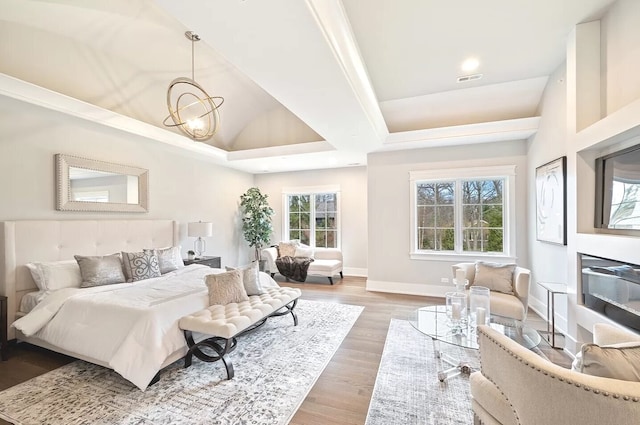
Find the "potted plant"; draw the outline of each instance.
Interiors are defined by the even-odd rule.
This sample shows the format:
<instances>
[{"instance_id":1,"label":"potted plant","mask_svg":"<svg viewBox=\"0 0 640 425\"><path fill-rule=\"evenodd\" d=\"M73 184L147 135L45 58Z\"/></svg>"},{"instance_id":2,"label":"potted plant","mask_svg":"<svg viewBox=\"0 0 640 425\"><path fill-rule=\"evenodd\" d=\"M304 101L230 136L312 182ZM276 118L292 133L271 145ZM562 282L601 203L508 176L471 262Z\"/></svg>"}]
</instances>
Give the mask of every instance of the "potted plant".
<instances>
[{"instance_id":1,"label":"potted plant","mask_svg":"<svg viewBox=\"0 0 640 425\"><path fill-rule=\"evenodd\" d=\"M253 187L242 195L240 204L243 216L242 220L243 222L242 228L245 239L255 251L255 259L259 261L261 270L263 270L264 266L261 256L261 249L269 242L272 231L272 218L274 211L269 205L267 201L268 195L262 194L259 188Z\"/></svg>"},{"instance_id":2,"label":"potted plant","mask_svg":"<svg viewBox=\"0 0 640 425\"><path fill-rule=\"evenodd\" d=\"M188 250L187 254L188 256L188 260L193 260L195 257L195 252L192 250Z\"/></svg>"}]
</instances>

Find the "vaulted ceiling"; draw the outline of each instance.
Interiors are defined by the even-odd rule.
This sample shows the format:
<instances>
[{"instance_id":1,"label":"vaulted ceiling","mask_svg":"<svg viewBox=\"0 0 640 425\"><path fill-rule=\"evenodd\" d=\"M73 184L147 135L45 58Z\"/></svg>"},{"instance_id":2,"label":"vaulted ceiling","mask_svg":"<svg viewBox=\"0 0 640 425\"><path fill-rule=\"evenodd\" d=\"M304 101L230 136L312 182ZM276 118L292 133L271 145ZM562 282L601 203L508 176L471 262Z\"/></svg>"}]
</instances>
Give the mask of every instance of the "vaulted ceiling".
<instances>
[{"instance_id":1,"label":"vaulted ceiling","mask_svg":"<svg viewBox=\"0 0 640 425\"><path fill-rule=\"evenodd\" d=\"M576 24L599 18L614 0L543 0L520 2L509 0L460 0L452 3L439 0L67 0L0 0L0 83L0 94L67 111L71 108L89 120L105 111L114 115L109 122L126 122L127 130L212 156L229 166L255 173L347 166L365 164L367 153L376 151L525 139L537 131L537 107L550 74L564 62L566 38ZM220 131L203 146L162 125L167 114L166 89L173 78L191 75L191 42L183 35L188 29L198 33L202 40L195 45L195 78L211 95L224 97ZM461 64L470 57L480 61L477 70L462 71ZM458 83L458 77L480 73L482 78ZM81 101L70 107L68 97Z\"/></svg>"}]
</instances>

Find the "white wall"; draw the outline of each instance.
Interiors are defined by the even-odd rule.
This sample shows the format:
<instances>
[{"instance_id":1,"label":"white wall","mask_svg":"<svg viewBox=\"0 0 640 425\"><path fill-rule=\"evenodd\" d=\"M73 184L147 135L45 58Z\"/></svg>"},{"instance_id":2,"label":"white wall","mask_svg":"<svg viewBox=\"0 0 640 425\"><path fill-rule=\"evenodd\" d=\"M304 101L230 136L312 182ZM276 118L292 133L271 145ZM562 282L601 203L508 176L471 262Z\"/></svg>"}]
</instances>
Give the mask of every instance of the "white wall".
<instances>
[{"instance_id":1,"label":"white wall","mask_svg":"<svg viewBox=\"0 0 640 425\"><path fill-rule=\"evenodd\" d=\"M192 248L194 239L186 237L186 222L202 220L214 222L214 236L207 239L207 254L221 256L223 265L236 265L248 261L250 252L241 234L238 209L239 197L245 190L253 185L253 175L218 166L201 159L195 154L161 143L12 99L0 96L0 203L0 220L49 219L172 219L180 222L183 253ZM55 211L55 188L54 157L55 153L62 153L149 169L149 212L136 214L114 213L84 213Z\"/></svg>"},{"instance_id":2,"label":"white wall","mask_svg":"<svg viewBox=\"0 0 640 425\"><path fill-rule=\"evenodd\" d=\"M559 68L549 80L540 106L541 120L539 131L528 144L529 204L529 223L528 227L530 260L534 281L546 280L567 283L568 297L558 297L556 323L567 336L565 348L574 353L584 341L590 341L593 323L608 322L606 318L583 307L582 302L578 255L584 253L631 262L638 262L637 235L631 237L608 234L594 228L595 157L628 145L631 141L618 136L623 133L640 133L640 104L636 105L640 97L640 27L636 24L640 19L640 3L635 0L618 0L600 21L600 48L589 36L596 27L588 23L577 27L567 46L567 66ZM533 179L536 167L562 155L567 155L567 203L568 245L564 247L535 241L535 183ZM531 306L546 314L546 292L534 284L532 288ZM602 96L580 96L591 89ZM600 57L599 72L590 67ZM591 116L592 112L599 110L601 118ZM576 123L586 120L586 125L576 127ZM617 139L614 145L609 138Z\"/></svg>"},{"instance_id":3,"label":"white wall","mask_svg":"<svg viewBox=\"0 0 640 425\"><path fill-rule=\"evenodd\" d=\"M275 211L274 226L274 232L272 236L272 244L288 238L283 233L282 221L283 212L282 188L287 187L296 187L336 185L340 187L341 241L344 260L344 272L349 275L367 276L367 255L368 245L367 227L368 217L371 213L367 208L367 170L364 166L300 172L265 174L255 176L256 185L269 197L269 203Z\"/></svg>"},{"instance_id":4,"label":"white wall","mask_svg":"<svg viewBox=\"0 0 640 425\"><path fill-rule=\"evenodd\" d=\"M638 71L640 67L640 22L640 2L636 0L618 0L601 20L602 42L602 73L606 107L606 115L609 115L640 98L640 76Z\"/></svg>"},{"instance_id":5,"label":"white wall","mask_svg":"<svg viewBox=\"0 0 640 425\"><path fill-rule=\"evenodd\" d=\"M448 289L440 283L442 277L451 278L451 265L459 261L431 261L410 259L410 196L409 171L507 165L516 165L516 255L520 265L527 267L527 177L526 146L524 140L453 147L424 149L368 154L369 265L367 289L427 295L441 295Z\"/></svg>"},{"instance_id":6,"label":"white wall","mask_svg":"<svg viewBox=\"0 0 640 425\"><path fill-rule=\"evenodd\" d=\"M530 306L545 318L546 315L546 292L534 282L539 281L567 283L567 247L538 241L536 237L536 193L535 168L559 157L567 155L566 94L566 69L563 63L551 76L545 89L539 109L541 119L538 131L529 141L527 150L528 200L528 224L527 228L529 252L529 263L531 268L533 279L530 289ZM562 330L566 330L567 304L566 299L561 296L556 296L556 326ZM576 196L573 192L566 196Z\"/></svg>"}]
</instances>

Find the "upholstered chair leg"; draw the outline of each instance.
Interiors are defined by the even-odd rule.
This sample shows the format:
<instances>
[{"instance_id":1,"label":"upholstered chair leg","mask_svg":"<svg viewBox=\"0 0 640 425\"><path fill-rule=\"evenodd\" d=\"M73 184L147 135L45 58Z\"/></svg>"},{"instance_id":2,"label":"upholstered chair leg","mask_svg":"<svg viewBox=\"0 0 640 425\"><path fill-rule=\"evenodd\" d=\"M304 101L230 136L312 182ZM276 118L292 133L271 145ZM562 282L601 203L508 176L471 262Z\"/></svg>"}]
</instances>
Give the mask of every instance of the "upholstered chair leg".
<instances>
[{"instance_id":1,"label":"upholstered chair leg","mask_svg":"<svg viewBox=\"0 0 640 425\"><path fill-rule=\"evenodd\" d=\"M330 284L333 285L333 282L332 277L328 277Z\"/></svg>"},{"instance_id":2,"label":"upholstered chair leg","mask_svg":"<svg viewBox=\"0 0 640 425\"><path fill-rule=\"evenodd\" d=\"M341 279L343 279L343 272L341 271L339 272Z\"/></svg>"}]
</instances>

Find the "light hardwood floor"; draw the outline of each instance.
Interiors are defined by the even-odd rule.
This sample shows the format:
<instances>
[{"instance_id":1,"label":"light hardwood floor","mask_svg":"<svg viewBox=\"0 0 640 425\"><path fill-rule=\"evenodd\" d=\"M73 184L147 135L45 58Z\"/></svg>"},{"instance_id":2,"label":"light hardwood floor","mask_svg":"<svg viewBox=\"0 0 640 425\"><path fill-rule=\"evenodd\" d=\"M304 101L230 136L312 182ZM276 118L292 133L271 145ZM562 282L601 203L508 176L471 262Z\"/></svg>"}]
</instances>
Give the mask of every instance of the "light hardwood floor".
<instances>
[{"instance_id":1,"label":"light hardwood floor","mask_svg":"<svg viewBox=\"0 0 640 425\"><path fill-rule=\"evenodd\" d=\"M365 278L346 277L342 280L334 279L335 284L331 287L326 279L312 278L305 284L286 282L278 276L276 278L282 286L301 287L304 299L326 301L365 306L364 310L289 424L300 425L364 424L391 318L405 319L411 311L421 306L443 301L437 298L371 292L365 291ZM0 390L7 388L61 366L74 359L25 344L18 344L10 347L10 359L0 363ZM554 362L566 367L570 364L570 357L558 350L553 349L543 342L539 348ZM531 311L527 321L528 325L543 330L547 324ZM0 419L0 424L6 424Z\"/></svg>"}]
</instances>

